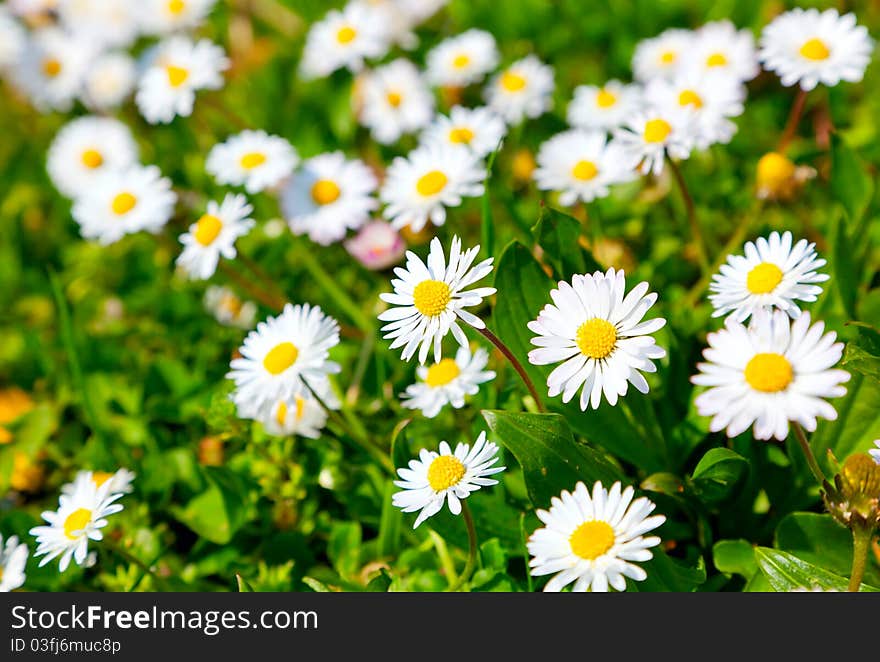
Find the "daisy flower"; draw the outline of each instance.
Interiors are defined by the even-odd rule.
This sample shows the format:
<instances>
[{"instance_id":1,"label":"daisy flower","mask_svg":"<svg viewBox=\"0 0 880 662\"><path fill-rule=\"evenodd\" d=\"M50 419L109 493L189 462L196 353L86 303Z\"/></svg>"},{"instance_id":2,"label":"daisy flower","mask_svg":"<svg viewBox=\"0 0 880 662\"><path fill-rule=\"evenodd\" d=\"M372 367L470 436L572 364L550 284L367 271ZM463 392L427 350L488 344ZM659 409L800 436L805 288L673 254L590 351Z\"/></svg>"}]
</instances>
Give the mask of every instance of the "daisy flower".
<instances>
[{"instance_id":1,"label":"daisy flower","mask_svg":"<svg viewBox=\"0 0 880 662\"><path fill-rule=\"evenodd\" d=\"M26 544L20 543L18 537L13 535L6 539L5 544L2 534L0 534L0 592L10 592L22 586L26 580L25 570L28 554L28 548Z\"/></svg>"},{"instance_id":2,"label":"daisy flower","mask_svg":"<svg viewBox=\"0 0 880 662\"><path fill-rule=\"evenodd\" d=\"M125 53L112 52L103 54L94 60L86 74L81 95L83 102L90 108L101 111L105 111L119 107L128 97L134 89L137 77L137 68L133 59Z\"/></svg>"},{"instance_id":3,"label":"daisy flower","mask_svg":"<svg viewBox=\"0 0 880 662\"><path fill-rule=\"evenodd\" d=\"M84 238L97 240L104 245L114 243L124 236L144 230L153 233L159 232L172 215L177 197L171 189L171 180L162 176L158 167L134 165L105 173L75 201L71 213L80 227L80 233Z\"/></svg>"},{"instance_id":4,"label":"daisy flower","mask_svg":"<svg viewBox=\"0 0 880 662\"><path fill-rule=\"evenodd\" d=\"M144 31L150 34L168 34L197 28L203 23L215 4L215 0L139 0L136 4Z\"/></svg>"},{"instance_id":5,"label":"daisy flower","mask_svg":"<svg viewBox=\"0 0 880 662\"><path fill-rule=\"evenodd\" d=\"M7 0L6 4L10 12L14 15L24 19L33 25L44 24L51 13L57 11L59 0Z\"/></svg>"},{"instance_id":6,"label":"daisy flower","mask_svg":"<svg viewBox=\"0 0 880 662\"><path fill-rule=\"evenodd\" d=\"M92 471L79 471L73 481L62 486L61 493L71 495L76 492L81 482L92 483L97 489L104 488L109 495L115 493L126 494L132 492L132 484L136 476L134 472L122 468L114 472Z\"/></svg>"},{"instance_id":7,"label":"daisy flower","mask_svg":"<svg viewBox=\"0 0 880 662\"><path fill-rule=\"evenodd\" d=\"M573 582L573 592L606 592L609 586L618 591L626 591L626 577L641 582L647 578L646 571L635 563L649 560L654 556L650 549L661 543L660 537L643 535L662 525L666 518L662 515L649 516L657 506L644 496L634 500L634 487L622 489L621 482L615 482L608 491L597 481L591 495L585 484L579 481L573 492L563 491L559 497L552 497L550 510L537 510L536 514L545 525L533 533L527 542L532 576L554 575L545 586L544 591L557 592Z\"/></svg>"},{"instance_id":8,"label":"daisy flower","mask_svg":"<svg viewBox=\"0 0 880 662\"><path fill-rule=\"evenodd\" d=\"M567 109L567 122L575 128L603 130L611 132L623 125L641 107L641 88L634 84L625 84L617 80L610 80L603 86L581 85L574 89L574 96Z\"/></svg>"},{"instance_id":9,"label":"daisy flower","mask_svg":"<svg viewBox=\"0 0 880 662\"><path fill-rule=\"evenodd\" d=\"M196 91L204 89L220 89L223 84L222 72L230 66L222 48L205 39L194 42L184 37L173 37L159 45L152 63L140 79L135 100L143 117L151 124L169 123L177 116L189 117L192 113Z\"/></svg>"},{"instance_id":10,"label":"daisy flower","mask_svg":"<svg viewBox=\"0 0 880 662\"><path fill-rule=\"evenodd\" d=\"M707 336L709 348L702 351L706 362L698 364L700 373L691 378L692 383L710 388L696 398L695 403L700 415L712 417L710 428L714 433L726 428L727 437L735 437L752 426L755 438L765 440L774 437L782 442L788 436L790 420L799 423L810 432L816 429L818 416L832 421L838 417L835 409L823 398L840 397L847 392L841 384L849 380L850 376L846 371L831 368L841 359L843 343L835 343L836 335L833 331L823 335L824 325L821 321L812 325L809 313L805 312L792 322L785 312L756 309L748 328L728 316L724 328Z\"/></svg>"},{"instance_id":11,"label":"daisy flower","mask_svg":"<svg viewBox=\"0 0 880 662\"><path fill-rule=\"evenodd\" d=\"M83 79L95 54L95 46L80 36L67 33L57 28L45 28L35 33L28 42L15 67L11 69L12 76L17 85L26 92L35 106L42 111L55 110L65 112L72 108L74 99L79 94Z\"/></svg>"},{"instance_id":12,"label":"daisy flower","mask_svg":"<svg viewBox=\"0 0 880 662\"><path fill-rule=\"evenodd\" d=\"M372 270L382 270L398 263L405 253L406 246L404 241L400 235L390 224L383 220L374 220L360 228L357 234L344 242L345 249L366 268Z\"/></svg>"},{"instance_id":13,"label":"daisy flower","mask_svg":"<svg viewBox=\"0 0 880 662\"><path fill-rule=\"evenodd\" d=\"M644 174L652 173L658 176L662 173L667 153L670 158L683 159L688 158L696 137L696 119L692 108L679 108L649 109L636 115L628 121L625 127L615 132L615 140L623 147L628 163Z\"/></svg>"},{"instance_id":14,"label":"daisy flower","mask_svg":"<svg viewBox=\"0 0 880 662\"><path fill-rule=\"evenodd\" d=\"M574 205L578 200L585 202L608 195L610 185L633 180L635 174L622 147L614 141L608 142L604 132L573 129L556 135L541 145L537 158L538 167L532 174L540 189L560 192L559 203L566 206Z\"/></svg>"},{"instance_id":15,"label":"daisy flower","mask_svg":"<svg viewBox=\"0 0 880 662\"><path fill-rule=\"evenodd\" d=\"M208 286L204 296L204 303L206 310L212 314L219 323L225 326L230 326L242 329L249 329L253 328L257 311L257 305L251 301L243 301L233 292L229 288L221 286Z\"/></svg>"},{"instance_id":16,"label":"daisy flower","mask_svg":"<svg viewBox=\"0 0 880 662\"><path fill-rule=\"evenodd\" d=\"M129 0L62 0L57 9L62 25L71 32L75 32L99 46L125 48L129 47L138 37L140 26L134 7L137 3L133 3Z\"/></svg>"},{"instance_id":17,"label":"daisy flower","mask_svg":"<svg viewBox=\"0 0 880 662\"><path fill-rule=\"evenodd\" d=\"M14 65L18 62L18 59L25 48L27 40L27 33L22 25L12 17L5 6L0 6L0 71Z\"/></svg>"},{"instance_id":18,"label":"daisy flower","mask_svg":"<svg viewBox=\"0 0 880 662\"><path fill-rule=\"evenodd\" d=\"M379 315L378 320L389 323L380 329L386 333L385 339L393 339L391 349L403 347L402 358L408 361L420 346L418 362L424 364L433 342L435 362L440 362L442 338L450 331L462 347L468 347L467 338L458 323L458 319L478 329L485 329L485 324L477 316L463 309L481 304L482 299L495 293L495 288L486 287L469 290L464 289L491 273L494 257L472 266L479 251L478 245L462 253L460 238L453 236L448 265L440 241L436 237L432 240L427 263L408 250L406 268L395 268L396 279L391 282L394 292L380 294L380 298L393 306Z\"/></svg>"},{"instance_id":19,"label":"daisy flower","mask_svg":"<svg viewBox=\"0 0 880 662\"><path fill-rule=\"evenodd\" d=\"M635 79L640 82L645 83L656 78L673 78L681 69L685 60L691 55L695 42L695 35L691 31L682 29L669 29L655 37L643 40L637 44L632 61L632 66Z\"/></svg>"},{"instance_id":20,"label":"daisy flower","mask_svg":"<svg viewBox=\"0 0 880 662\"><path fill-rule=\"evenodd\" d=\"M248 193L253 194L275 186L291 174L299 161L296 151L285 138L267 134L265 131L246 130L214 146L207 157L206 171L213 176L218 184L244 186Z\"/></svg>"},{"instance_id":21,"label":"daisy flower","mask_svg":"<svg viewBox=\"0 0 880 662\"><path fill-rule=\"evenodd\" d=\"M441 226L446 222L446 208L460 206L464 197L473 197L482 195L484 191L483 181L486 174L482 162L466 147L438 143L424 145L412 151L406 158L396 156L387 170L385 181L380 192L380 198L386 205L383 213L397 230L407 226L414 232L422 230L429 220L436 226Z\"/></svg>"},{"instance_id":22,"label":"daisy flower","mask_svg":"<svg viewBox=\"0 0 880 662\"><path fill-rule=\"evenodd\" d=\"M433 116L434 98L415 65L404 59L397 59L364 75L361 81L361 103L358 115L359 121L370 130L373 138L383 144L389 144L398 140L403 134L415 132L427 126Z\"/></svg>"},{"instance_id":23,"label":"daisy flower","mask_svg":"<svg viewBox=\"0 0 880 662\"><path fill-rule=\"evenodd\" d=\"M79 565L83 565L87 560L89 540L99 541L103 539L102 529L108 524L107 517L123 510L123 506L114 502L123 496L121 493L109 493L107 484L99 488L91 481L79 481L72 492L60 495L59 506L56 511L46 511L41 514L47 525L32 528L29 533L36 537L38 545L34 556L44 556L39 565L41 567L60 556L59 570L64 573L72 559Z\"/></svg>"},{"instance_id":24,"label":"daisy flower","mask_svg":"<svg viewBox=\"0 0 880 662\"><path fill-rule=\"evenodd\" d=\"M776 308L785 312L794 319L801 311L795 301L814 302L822 291L821 287L815 284L829 280L829 275L816 272L827 263L817 255L814 244L802 239L794 245L791 231L780 234L774 231L766 238L762 237L753 242L749 241L744 246L744 255L729 255L726 263L720 267L720 273L713 276L709 299L715 309L712 317L718 317L730 314L736 322L743 322L759 308Z\"/></svg>"},{"instance_id":25,"label":"daisy flower","mask_svg":"<svg viewBox=\"0 0 880 662\"><path fill-rule=\"evenodd\" d=\"M476 29L470 29L463 33L446 39L429 51L426 57L427 80L434 85L443 86L464 87L479 82L498 65L499 56L495 38L488 32Z\"/></svg>"},{"instance_id":26,"label":"daisy flower","mask_svg":"<svg viewBox=\"0 0 880 662\"><path fill-rule=\"evenodd\" d=\"M324 77L343 67L357 73L364 68L364 59L381 58L389 51L388 23L377 19L377 15L368 5L350 1L342 10L330 10L323 19L313 24L308 33L299 70L305 78L313 78Z\"/></svg>"},{"instance_id":27,"label":"daisy flower","mask_svg":"<svg viewBox=\"0 0 880 662\"><path fill-rule=\"evenodd\" d=\"M439 452L421 449L418 460L410 460L407 468L400 468L396 471L401 479L393 482L402 490L392 495L392 503L405 513L420 511L413 528L417 528L424 520L438 513L447 501L450 512L457 516L462 510L461 501L480 488L495 485L498 481L488 477L504 471L505 467L492 466L499 461L497 445L486 441L485 432L481 432L473 446L462 443L457 444L454 454L447 441L440 441Z\"/></svg>"},{"instance_id":28,"label":"daisy flower","mask_svg":"<svg viewBox=\"0 0 880 662\"><path fill-rule=\"evenodd\" d=\"M489 355L484 349L478 349L472 355L469 348L463 346L458 349L455 358L444 358L429 367L421 366L417 367L417 375L420 381L407 387L403 397L403 407L421 410L425 417L433 419L448 403L456 410L464 407L466 395L475 395L479 389L479 385L495 378L496 372L484 370L488 362Z\"/></svg>"},{"instance_id":29,"label":"daisy flower","mask_svg":"<svg viewBox=\"0 0 880 662\"><path fill-rule=\"evenodd\" d=\"M619 396L626 396L630 382L641 393L647 393L650 387L641 372L656 372L653 360L666 356L665 350L657 346L651 335L666 324L664 317L643 321L644 316L658 298L656 293L647 294L649 283L641 282L625 296L625 273L611 268L604 274L598 271L591 275L575 275L571 284L563 281L550 294L553 303L545 305L536 319L528 323L528 328L538 335L530 340L538 349L531 350L528 356L530 363L536 365L561 364L552 371L547 380L550 398L562 394L562 401L568 403L580 388L580 409L585 410L589 404L594 410L600 406L603 394L611 406L616 404Z\"/></svg>"},{"instance_id":30,"label":"daisy flower","mask_svg":"<svg viewBox=\"0 0 880 662\"><path fill-rule=\"evenodd\" d=\"M506 123L493 111L485 107L471 109L460 106L453 106L448 117L439 113L422 135L422 144L441 143L468 147L477 157L482 158L495 151L499 146L507 131Z\"/></svg>"},{"instance_id":31,"label":"daisy flower","mask_svg":"<svg viewBox=\"0 0 880 662\"><path fill-rule=\"evenodd\" d=\"M266 416L259 420L268 434L281 437L292 436L299 436L312 439L318 439L326 424L328 416L322 405L313 398L300 395L295 395L291 401L279 400L271 409Z\"/></svg>"},{"instance_id":32,"label":"daisy flower","mask_svg":"<svg viewBox=\"0 0 880 662\"><path fill-rule=\"evenodd\" d=\"M297 235L308 234L311 240L324 246L345 238L347 230L360 228L370 218L370 213L378 208L378 201L372 196L378 186L374 172L359 159L347 159L341 150L312 157L304 162L300 171L294 175L282 193L281 206L292 232Z\"/></svg>"},{"instance_id":33,"label":"daisy flower","mask_svg":"<svg viewBox=\"0 0 880 662\"><path fill-rule=\"evenodd\" d=\"M874 449L869 449L869 453L876 463L880 464L880 440L875 440L874 445L878 448Z\"/></svg>"},{"instance_id":34,"label":"daisy flower","mask_svg":"<svg viewBox=\"0 0 880 662\"><path fill-rule=\"evenodd\" d=\"M47 168L50 179L58 191L69 198L76 198L86 194L93 189L101 176L109 172L125 169L136 164L138 157L138 148L128 127L120 121L110 118L94 116L88 116L75 119L65 124L55 137L48 151Z\"/></svg>"},{"instance_id":35,"label":"daisy flower","mask_svg":"<svg viewBox=\"0 0 880 662\"><path fill-rule=\"evenodd\" d=\"M836 86L840 81L855 82L861 81L873 50L873 43L865 27L856 24L856 14L849 13L842 16L834 9L828 9L820 13L817 9L805 9L797 8L779 15L761 33L759 58L766 69L777 74L785 87L798 83L805 92L811 90L821 83L828 86Z\"/></svg>"},{"instance_id":36,"label":"daisy flower","mask_svg":"<svg viewBox=\"0 0 880 662\"><path fill-rule=\"evenodd\" d=\"M254 209L243 195L227 194L220 205L213 201L208 202L206 213L190 226L188 232L181 235L179 241L185 247L175 263L186 271L190 278L204 280L210 278L214 273L221 256L231 260L235 258L237 254L235 243L237 239L247 234L256 223L250 216Z\"/></svg>"},{"instance_id":37,"label":"daisy flower","mask_svg":"<svg viewBox=\"0 0 880 662\"><path fill-rule=\"evenodd\" d=\"M760 71L754 37L749 29L738 30L734 24L727 20L706 23L696 33L696 37L687 55L689 66L704 73L719 74L741 82L752 80Z\"/></svg>"},{"instance_id":38,"label":"daisy flower","mask_svg":"<svg viewBox=\"0 0 880 662\"><path fill-rule=\"evenodd\" d=\"M235 382L235 390L231 397L240 410L250 412L253 417L261 416L281 399L290 403L296 395L309 395L309 386L316 388L329 374L339 372L339 365L328 360L329 350L339 344L339 326L336 320L324 314L319 306L287 304L280 315L259 323L247 336L239 351L240 357L232 360L226 377Z\"/></svg>"},{"instance_id":39,"label":"daisy flower","mask_svg":"<svg viewBox=\"0 0 880 662\"><path fill-rule=\"evenodd\" d=\"M512 125L520 123L525 118L537 118L552 107L552 93L554 88L553 69L533 55L529 55L513 64L492 79L485 91L485 97L490 107Z\"/></svg>"}]
</instances>

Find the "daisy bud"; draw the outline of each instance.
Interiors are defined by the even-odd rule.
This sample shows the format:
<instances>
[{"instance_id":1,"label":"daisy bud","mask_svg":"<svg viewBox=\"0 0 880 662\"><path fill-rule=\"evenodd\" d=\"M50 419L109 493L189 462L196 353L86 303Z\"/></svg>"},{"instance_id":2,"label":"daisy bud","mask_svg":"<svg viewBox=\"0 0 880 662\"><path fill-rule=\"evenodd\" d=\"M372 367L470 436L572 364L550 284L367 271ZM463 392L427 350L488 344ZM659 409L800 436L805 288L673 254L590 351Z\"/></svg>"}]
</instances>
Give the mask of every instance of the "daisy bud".
<instances>
[{"instance_id":1,"label":"daisy bud","mask_svg":"<svg viewBox=\"0 0 880 662\"><path fill-rule=\"evenodd\" d=\"M849 457L835 479L836 489L825 494L826 505L833 516L844 525L851 528L873 529L880 525L880 464L876 463L869 454L859 453Z\"/></svg>"},{"instance_id":2,"label":"daisy bud","mask_svg":"<svg viewBox=\"0 0 880 662\"><path fill-rule=\"evenodd\" d=\"M45 472L43 467L38 458L33 458L22 452L15 452L13 462L13 470L10 479L10 485L15 491L32 493L38 491L44 482Z\"/></svg>"}]
</instances>

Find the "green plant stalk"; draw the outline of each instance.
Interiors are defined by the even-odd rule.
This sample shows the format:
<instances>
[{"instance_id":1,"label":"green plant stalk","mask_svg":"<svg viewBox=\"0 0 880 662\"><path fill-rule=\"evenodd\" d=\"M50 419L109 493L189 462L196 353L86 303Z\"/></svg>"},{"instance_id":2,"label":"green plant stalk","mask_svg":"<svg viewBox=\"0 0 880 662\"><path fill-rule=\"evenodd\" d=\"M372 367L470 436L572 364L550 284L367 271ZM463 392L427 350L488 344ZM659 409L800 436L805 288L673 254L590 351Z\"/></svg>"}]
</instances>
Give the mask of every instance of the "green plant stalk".
<instances>
[{"instance_id":1,"label":"green plant stalk","mask_svg":"<svg viewBox=\"0 0 880 662\"><path fill-rule=\"evenodd\" d=\"M710 273L710 269L707 249L705 239L698 219L696 213L695 205L680 169L673 159L666 155L666 161L675 179L685 205L688 223L692 235L696 246L698 262L702 273L705 275Z\"/></svg>"},{"instance_id":2,"label":"green plant stalk","mask_svg":"<svg viewBox=\"0 0 880 662\"><path fill-rule=\"evenodd\" d=\"M853 535L853 559L852 566L848 588L848 592L858 592L865 572L869 549L873 531L871 528L864 526L857 526L852 529Z\"/></svg>"},{"instance_id":3,"label":"green plant stalk","mask_svg":"<svg viewBox=\"0 0 880 662\"><path fill-rule=\"evenodd\" d=\"M820 487L823 487L827 480L818 463L813 453L805 432L798 422L793 422L792 425L797 439L806 459L808 466L816 479Z\"/></svg>"},{"instance_id":4,"label":"green plant stalk","mask_svg":"<svg viewBox=\"0 0 880 662\"><path fill-rule=\"evenodd\" d=\"M525 524L526 512L520 512L520 530L522 545L527 585L527 589L530 593L534 591L531 569L529 563L530 556L527 545L528 539L526 535Z\"/></svg>"},{"instance_id":5,"label":"green plant stalk","mask_svg":"<svg viewBox=\"0 0 880 662\"><path fill-rule=\"evenodd\" d=\"M364 313L361 309L336 281L330 276L324 268L315 258L310 251L298 247L295 254L297 258L317 283L346 314L365 335L374 335L375 331L373 323Z\"/></svg>"},{"instance_id":6,"label":"green plant stalk","mask_svg":"<svg viewBox=\"0 0 880 662\"><path fill-rule=\"evenodd\" d=\"M458 576L456 572L454 564L444 539L437 533L433 530L429 529L429 537L437 553L442 568L448 579L450 585L458 583Z\"/></svg>"},{"instance_id":7,"label":"green plant stalk","mask_svg":"<svg viewBox=\"0 0 880 662\"><path fill-rule=\"evenodd\" d=\"M160 587L167 588L165 580L159 577L151 567L141 560L113 542L106 538L102 541L105 548L115 554L123 560L136 566L144 573L149 575L156 583ZM143 574L132 586L131 591L138 585L143 578Z\"/></svg>"},{"instance_id":8,"label":"green plant stalk","mask_svg":"<svg viewBox=\"0 0 880 662\"><path fill-rule=\"evenodd\" d=\"M539 412L545 413L546 410L532 380L530 379L523 366L507 346L493 333L486 327L481 329L477 329L479 333L489 340L508 360L512 366L520 376L532 397Z\"/></svg>"},{"instance_id":9,"label":"green plant stalk","mask_svg":"<svg viewBox=\"0 0 880 662\"><path fill-rule=\"evenodd\" d=\"M461 500L462 512L467 530L469 543L468 556L465 567L455 583L449 589L450 592L457 592L470 578L475 570L478 545L476 532L474 522L469 508L465 500Z\"/></svg>"},{"instance_id":10,"label":"green plant stalk","mask_svg":"<svg viewBox=\"0 0 880 662\"><path fill-rule=\"evenodd\" d=\"M794 137L805 107L807 98L807 92L799 87L785 126L780 138L777 148L778 153L783 153L791 141Z\"/></svg>"},{"instance_id":11,"label":"green plant stalk","mask_svg":"<svg viewBox=\"0 0 880 662\"><path fill-rule=\"evenodd\" d=\"M284 308L285 300L265 290L253 283L233 267L228 262L221 260L218 264L218 268L231 280L235 282L242 290L265 306L276 312L280 312Z\"/></svg>"},{"instance_id":12,"label":"green plant stalk","mask_svg":"<svg viewBox=\"0 0 880 662\"><path fill-rule=\"evenodd\" d=\"M495 235L494 220L491 207L490 190L490 184L492 171L495 160L503 144L499 142L499 144L489 157L486 169L486 176L484 184L484 192L481 201L481 240L483 253L486 257L490 257L494 256Z\"/></svg>"}]
</instances>

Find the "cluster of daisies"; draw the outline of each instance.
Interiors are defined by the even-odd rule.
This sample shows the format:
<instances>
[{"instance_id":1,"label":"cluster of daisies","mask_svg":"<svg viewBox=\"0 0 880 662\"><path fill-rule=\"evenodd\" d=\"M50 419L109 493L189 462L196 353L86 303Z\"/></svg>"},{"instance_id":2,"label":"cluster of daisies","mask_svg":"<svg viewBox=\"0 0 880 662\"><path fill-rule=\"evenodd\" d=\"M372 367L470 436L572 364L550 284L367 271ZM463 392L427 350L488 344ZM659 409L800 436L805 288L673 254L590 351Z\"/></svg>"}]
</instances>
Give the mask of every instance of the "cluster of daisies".
<instances>
[{"instance_id":1,"label":"cluster of daisies","mask_svg":"<svg viewBox=\"0 0 880 662\"><path fill-rule=\"evenodd\" d=\"M131 491L135 474L124 468L112 473L97 471L79 471L73 481L62 486L57 509L41 513L46 525L33 527L29 533L36 538L37 546L34 555L43 557L40 562L41 567L58 558L59 570L63 573L73 560L78 566L89 567L95 564L97 554L88 552L89 541L103 541L102 529L108 525L108 517L121 511L124 507L116 501ZM25 572L28 555L28 545L12 535L4 542L0 535L0 592L7 592L23 586L26 578Z\"/></svg>"}]
</instances>

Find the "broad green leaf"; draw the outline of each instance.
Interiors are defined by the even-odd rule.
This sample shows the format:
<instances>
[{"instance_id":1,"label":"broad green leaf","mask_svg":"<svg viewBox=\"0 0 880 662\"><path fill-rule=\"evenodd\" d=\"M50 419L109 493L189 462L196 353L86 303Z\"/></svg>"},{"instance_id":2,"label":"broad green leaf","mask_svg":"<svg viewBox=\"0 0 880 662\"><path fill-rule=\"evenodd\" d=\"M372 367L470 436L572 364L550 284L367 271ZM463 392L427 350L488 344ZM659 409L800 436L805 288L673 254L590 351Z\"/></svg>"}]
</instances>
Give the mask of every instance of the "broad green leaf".
<instances>
[{"instance_id":1,"label":"broad green leaf","mask_svg":"<svg viewBox=\"0 0 880 662\"><path fill-rule=\"evenodd\" d=\"M713 562L717 569L723 573L740 575L746 579L752 578L759 569L755 557L755 551L753 545L745 540L720 540L713 547Z\"/></svg>"},{"instance_id":2,"label":"broad green leaf","mask_svg":"<svg viewBox=\"0 0 880 662\"><path fill-rule=\"evenodd\" d=\"M620 478L620 472L602 454L586 445L577 443L563 417L557 414L515 413L483 410L482 414L502 445L514 455L522 468L531 501L538 508L548 508L552 497L557 496L564 490L571 491L580 480L590 487L597 479L607 487Z\"/></svg>"},{"instance_id":3,"label":"broad green leaf","mask_svg":"<svg viewBox=\"0 0 880 662\"><path fill-rule=\"evenodd\" d=\"M652 548L653 559L641 564L647 574L647 578L641 582L628 581L628 586L642 592L691 592L695 590L706 581L706 570L702 557L695 568L668 556L661 548Z\"/></svg>"},{"instance_id":4,"label":"broad green leaf","mask_svg":"<svg viewBox=\"0 0 880 662\"><path fill-rule=\"evenodd\" d=\"M392 583L392 579L385 568L380 568L378 573L370 579L365 588L365 592L387 592Z\"/></svg>"},{"instance_id":5,"label":"broad green leaf","mask_svg":"<svg viewBox=\"0 0 880 662\"><path fill-rule=\"evenodd\" d=\"M186 506L173 508L172 512L176 518L204 538L217 544L227 544L235 533L248 518L248 508L246 488L241 478L228 469L221 467L206 467L203 472L207 480L206 489L187 503Z\"/></svg>"},{"instance_id":6,"label":"broad green leaf","mask_svg":"<svg viewBox=\"0 0 880 662\"><path fill-rule=\"evenodd\" d=\"M713 448L708 451L698 463L691 477L691 486L695 493L703 500L710 503L715 503L723 500L735 492L738 485L748 471L749 465L747 460L733 451L726 448Z\"/></svg>"},{"instance_id":7,"label":"broad green leaf","mask_svg":"<svg viewBox=\"0 0 880 662\"><path fill-rule=\"evenodd\" d=\"M873 440L880 438L880 382L874 379L855 372L849 382L845 384L848 393L843 397L830 400L838 413L838 418L834 421L821 420L816 431L811 437L811 445L818 460L826 470L830 469L827 460L827 451L831 450L838 459L842 461L851 454L858 452L864 452L873 447Z\"/></svg>"},{"instance_id":8,"label":"broad green leaf","mask_svg":"<svg viewBox=\"0 0 880 662\"><path fill-rule=\"evenodd\" d=\"M826 590L846 591L848 584L847 578L830 572L822 568L807 562L789 553L765 547L759 547L755 549L756 560L760 568L769 581L773 589L778 592L789 592L799 589L808 589L818 588ZM879 590L864 584L860 585L862 591L875 591Z\"/></svg>"},{"instance_id":9,"label":"broad green leaf","mask_svg":"<svg viewBox=\"0 0 880 662\"><path fill-rule=\"evenodd\" d=\"M583 249L579 243L582 229L581 224L578 220L556 209L543 207L538 221L533 230L536 241L544 250L544 257L552 266L558 279L570 280L573 275L589 273L602 269L587 251Z\"/></svg>"},{"instance_id":10,"label":"broad green leaf","mask_svg":"<svg viewBox=\"0 0 880 662\"><path fill-rule=\"evenodd\" d=\"M856 314L856 302L858 293L860 268L857 261L854 243L843 219L838 215L831 224L829 243L832 247L831 260L831 265L833 272L832 284L836 289L848 317L854 318Z\"/></svg>"},{"instance_id":11,"label":"broad green leaf","mask_svg":"<svg viewBox=\"0 0 880 662\"><path fill-rule=\"evenodd\" d=\"M362 533L360 524L356 522L335 522L331 529L327 544L327 554L334 568L342 578L350 578L357 574L360 564Z\"/></svg>"},{"instance_id":12,"label":"broad green leaf","mask_svg":"<svg viewBox=\"0 0 880 662\"><path fill-rule=\"evenodd\" d=\"M858 224L865 212L871 200L874 188L872 179L867 172L860 158L845 142L838 133L833 133L832 137L831 154L832 165L831 172L831 191L836 200L841 203L847 213L850 228L854 228Z\"/></svg>"},{"instance_id":13,"label":"broad green leaf","mask_svg":"<svg viewBox=\"0 0 880 662\"><path fill-rule=\"evenodd\" d=\"M858 335L855 339L847 343L841 365L848 370L856 371L875 380L880 380L880 334L873 330L864 326L857 326Z\"/></svg>"}]
</instances>

